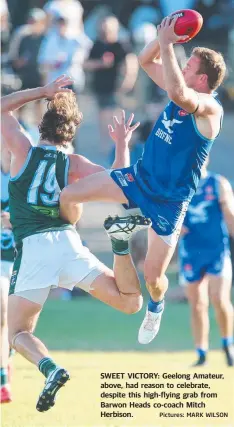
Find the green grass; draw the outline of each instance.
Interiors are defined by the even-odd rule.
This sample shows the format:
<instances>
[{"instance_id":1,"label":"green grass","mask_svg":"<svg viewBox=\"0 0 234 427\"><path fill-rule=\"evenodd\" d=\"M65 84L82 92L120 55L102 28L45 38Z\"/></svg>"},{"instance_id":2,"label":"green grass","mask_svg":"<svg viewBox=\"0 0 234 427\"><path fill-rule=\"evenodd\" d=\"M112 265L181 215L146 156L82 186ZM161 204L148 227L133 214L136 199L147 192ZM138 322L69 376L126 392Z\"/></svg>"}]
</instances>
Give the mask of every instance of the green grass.
<instances>
[{"instance_id":1,"label":"green grass","mask_svg":"<svg viewBox=\"0 0 234 427\"><path fill-rule=\"evenodd\" d=\"M137 336L138 330L144 316L145 307L138 313L134 315L126 315L119 312L90 297L79 297L70 301L50 300L47 303L38 323L36 334L43 339L50 349L63 350L80 350L131 351L129 350L141 351L145 349L137 343ZM189 308L187 304L183 303L174 303L168 302L163 317L160 332L157 338L147 347L147 351L179 351L193 349L189 316ZM211 310L210 317L211 325L210 338L211 348L219 348L220 344L219 334L215 323L213 310Z\"/></svg>"},{"instance_id":2,"label":"green grass","mask_svg":"<svg viewBox=\"0 0 234 427\"><path fill-rule=\"evenodd\" d=\"M223 364L222 355L218 352L212 352L210 356L210 364L208 368L201 368L199 372L224 373L224 381L212 380L207 381L210 387L209 391L217 393L219 398L205 400L209 412L223 411L229 413L229 418L191 418L185 417L181 419L177 418L159 418L160 409L150 408L136 409L132 410L133 418L100 418L100 400L100 393L104 390L100 388L100 373L105 372L119 372L123 373L136 372L150 373L157 372L160 376L160 383L167 383L169 380L162 380L162 373L194 373L191 369L187 369L188 361L192 359L192 352L161 353L150 353L124 352L55 352L51 354L59 364L66 367L71 375L71 379L60 392L54 408L45 413L38 413L35 408L38 396L43 386L43 377L34 366L18 355L14 357L13 385L13 403L2 405L2 427L125 427L129 426L142 427L233 427L234 423L233 405L234 397L233 383L234 383L233 369L228 368ZM185 412L180 409L167 409L162 412L172 413ZM154 383L155 381L138 380L139 386L138 391L141 391L141 383ZM191 389L182 390L176 388L176 381L173 391L180 392L191 392ZM113 380L112 383L120 382L126 392L125 381ZM205 409L190 409L189 412L205 412ZM136 400L143 402L148 399L142 398ZM152 388L146 390L152 392L156 390ZM108 393L114 389L106 389ZM153 399L151 404L159 400ZM195 401L191 396L190 401ZM126 399L127 402L134 399ZM107 412L113 412L109 408ZM174 402L174 398L169 401Z\"/></svg>"},{"instance_id":3,"label":"green grass","mask_svg":"<svg viewBox=\"0 0 234 427\"><path fill-rule=\"evenodd\" d=\"M230 415L228 419L210 419L194 419L184 418L183 422L179 419L159 419L159 409L137 409L133 411L134 417L130 419L100 418L100 372L171 372L191 372L190 366L195 357L189 321L189 308L187 304L167 303L159 335L149 346L140 346L137 342L138 329L144 315L144 308L139 314L128 316L120 313L92 298L81 296L70 301L49 300L40 318L36 334L44 340L56 362L69 370L72 379L60 393L58 401L53 409L43 414L37 412L35 407L38 396L43 386L44 379L37 368L18 355L13 358L13 403L2 407L2 427L9 427L125 427L129 426L140 427L222 427L234 427L233 409L234 393L234 370L226 367L223 354L219 351L210 353L208 367L202 368L199 372L209 372L224 373L226 379L222 383L215 381L209 383L212 391L218 392L218 400L209 400L209 411L229 411ZM220 339L214 319L213 311L211 311L211 347L220 347ZM144 290L145 304L148 298Z\"/></svg>"}]
</instances>

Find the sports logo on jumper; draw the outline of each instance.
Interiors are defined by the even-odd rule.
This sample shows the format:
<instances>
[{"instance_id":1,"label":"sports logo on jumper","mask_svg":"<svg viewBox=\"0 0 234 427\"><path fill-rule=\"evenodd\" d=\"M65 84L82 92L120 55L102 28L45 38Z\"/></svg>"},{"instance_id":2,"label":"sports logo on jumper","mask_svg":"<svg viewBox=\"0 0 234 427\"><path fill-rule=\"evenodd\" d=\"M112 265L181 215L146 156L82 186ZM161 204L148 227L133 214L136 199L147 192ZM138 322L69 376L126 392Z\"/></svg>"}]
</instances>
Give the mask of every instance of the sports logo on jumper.
<instances>
[{"instance_id":1,"label":"sports logo on jumper","mask_svg":"<svg viewBox=\"0 0 234 427\"><path fill-rule=\"evenodd\" d=\"M125 177L127 181L132 182L134 182L134 178L131 173L127 173L123 176Z\"/></svg>"},{"instance_id":2,"label":"sports logo on jumper","mask_svg":"<svg viewBox=\"0 0 234 427\"><path fill-rule=\"evenodd\" d=\"M205 187L205 192L209 194L212 194L213 192L213 187L209 185Z\"/></svg>"},{"instance_id":3,"label":"sports logo on jumper","mask_svg":"<svg viewBox=\"0 0 234 427\"><path fill-rule=\"evenodd\" d=\"M155 133L156 137L157 136L161 139L165 141L166 143L171 144L172 142L172 137L173 131L172 127L176 124L180 124L183 123L183 122L176 119L171 119L173 120L167 119L167 115L165 110L163 113L162 125L163 124L167 132L166 132L160 128L159 127Z\"/></svg>"},{"instance_id":4,"label":"sports logo on jumper","mask_svg":"<svg viewBox=\"0 0 234 427\"><path fill-rule=\"evenodd\" d=\"M57 156L57 153L48 153L43 156L46 158L55 158L56 160Z\"/></svg>"},{"instance_id":5,"label":"sports logo on jumper","mask_svg":"<svg viewBox=\"0 0 234 427\"><path fill-rule=\"evenodd\" d=\"M128 184L125 178L124 177L122 172L118 170L114 171L114 172L117 178L121 185L122 186L128 186Z\"/></svg>"},{"instance_id":6,"label":"sports logo on jumper","mask_svg":"<svg viewBox=\"0 0 234 427\"><path fill-rule=\"evenodd\" d=\"M186 116L190 114L184 110L179 110L178 114L180 115L178 116L183 116L181 117Z\"/></svg>"},{"instance_id":7,"label":"sports logo on jumper","mask_svg":"<svg viewBox=\"0 0 234 427\"><path fill-rule=\"evenodd\" d=\"M199 223L204 223L208 222L208 216L207 207L208 207L213 203L210 201L202 201L202 202L195 206L194 206L190 204L188 210L191 217L190 221L194 224Z\"/></svg>"},{"instance_id":8,"label":"sports logo on jumper","mask_svg":"<svg viewBox=\"0 0 234 427\"><path fill-rule=\"evenodd\" d=\"M170 120L166 118L168 117L167 116L165 110L163 114L163 118L162 122L169 134L172 134L173 132L173 130L171 129L174 125L175 124L180 124L183 122L175 119Z\"/></svg>"},{"instance_id":9,"label":"sports logo on jumper","mask_svg":"<svg viewBox=\"0 0 234 427\"><path fill-rule=\"evenodd\" d=\"M215 199L214 190L213 192L213 187L209 185L205 187L205 200L213 200Z\"/></svg>"}]
</instances>

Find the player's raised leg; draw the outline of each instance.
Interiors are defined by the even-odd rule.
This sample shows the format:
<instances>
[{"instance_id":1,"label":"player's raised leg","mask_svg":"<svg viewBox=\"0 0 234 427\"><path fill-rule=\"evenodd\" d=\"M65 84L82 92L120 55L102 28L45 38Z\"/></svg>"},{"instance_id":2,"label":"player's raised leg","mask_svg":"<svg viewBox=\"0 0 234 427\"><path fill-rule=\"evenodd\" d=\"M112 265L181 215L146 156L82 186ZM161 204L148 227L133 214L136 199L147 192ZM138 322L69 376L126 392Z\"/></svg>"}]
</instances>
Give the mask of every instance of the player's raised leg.
<instances>
[{"instance_id":1,"label":"player's raised leg","mask_svg":"<svg viewBox=\"0 0 234 427\"><path fill-rule=\"evenodd\" d=\"M175 249L175 245L169 246L151 227L148 232L148 251L146 257L144 269L144 274L147 288L150 295L150 299L147 306L146 314L139 331L138 339L141 344L148 344L153 340L159 331L161 319L164 308L164 296L168 287L168 280L165 273Z\"/></svg>"},{"instance_id":2,"label":"player's raised leg","mask_svg":"<svg viewBox=\"0 0 234 427\"><path fill-rule=\"evenodd\" d=\"M72 210L74 205L76 205L79 203L90 201L99 201L122 203L128 203L128 201L120 187L116 184L107 171L105 170L86 177L80 180L69 185L63 189L60 195L60 215L66 220L70 220L67 216L68 210Z\"/></svg>"},{"instance_id":3,"label":"player's raised leg","mask_svg":"<svg viewBox=\"0 0 234 427\"><path fill-rule=\"evenodd\" d=\"M228 366L234 366L234 360L233 337L233 323L234 317L233 310L233 306L231 302L231 286L232 282L231 265L231 261L229 258L229 267L227 264L224 278L223 276L208 275L209 281L209 291L211 303L213 304L216 316L217 322L219 327L222 340L222 345L226 358Z\"/></svg>"},{"instance_id":4,"label":"player's raised leg","mask_svg":"<svg viewBox=\"0 0 234 427\"><path fill-rule=\"evenodd\" d=\"M136 313L141 309L143 301L141 292L139 279L129 251L128 243L133 234L140 230L147 229L151 223L150 220L140 215L130 215L130 216L119 218L118 216L114 217L108 217L104 223L104 227L108 234L111 240L114 257L113 271L103 265L103 273L94 280L90 287L90 294L103 302L115 308L128 314Z\"/></svg>"},{"instance_id":5,"label":"player's raised leg","mask_svg":"<svg viewBox=\"0 0 234 427\"><path fill-rule=\"evenodd\" d=\"M207 355L209 335L209 318L208 309L209 305L208 290L208 277L204 276L201 280L195 282L191 282L187 283L186 288L186 292L191 309L191 323L194 340L197 353L198 357L197 361L193 366L201 366L205 364Z\"/></svg>"},{"instance_id":6,"label":"player's raised leg","mask_svg":"<svg viewBox=\"0 0 234 427\"><path fill-rule=\"evenodd\" d=\"M69 375L67 371L57 365L49 355L49 353L46 347L33 333L44 302L48 295L50 288L43 289L38 289L24 292L25 298L14 294L9 296L8 318L9 336L9 342L14 349L29 361L37 366L42 374L46 377L45 386L39 397L37 404L37 410L41 412L46 411L55 404L55 398L58 391L67 381L69 379ZM36 300L41 299L41 305L29 299L29 298Z\"/></svg>"}]
</instances>

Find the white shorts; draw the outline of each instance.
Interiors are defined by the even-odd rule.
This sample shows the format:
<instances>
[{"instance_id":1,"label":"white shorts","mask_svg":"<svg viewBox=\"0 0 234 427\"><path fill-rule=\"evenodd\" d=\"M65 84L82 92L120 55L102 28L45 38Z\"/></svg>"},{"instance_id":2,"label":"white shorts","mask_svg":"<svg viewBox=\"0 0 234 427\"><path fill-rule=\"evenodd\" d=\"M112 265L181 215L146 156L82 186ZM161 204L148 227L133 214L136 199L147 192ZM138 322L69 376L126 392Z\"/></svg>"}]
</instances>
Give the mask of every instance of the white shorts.
<instances>
[{"instance_id":1,"label":"white shorts","mask_svg":"<svg viewBox=\"0 0 234 427\"><path fill-rule=\"evenodd\" d=\"M15 294L42 304L41 300L36 301L30 296L34 295L32 291L36 290L35 295L41 295L41 290L60 287L72 290L75 285L88 292L93 281L106 270L105 265L100 262L87 248L83 246L79 235L74 228L69 230L53 231L36 234L25 238L22 242L22 247L17 247L17 255L14 264L10 287L10 294Z\"/></svg>"},{"instance_id":2,"label":"white shorts","mask_svg":"<svg viewBox=\"0 0 234 427\"><path fill-rule=\"evenodd\" d=\"M10 281L13 268L13 262L1 260L0 269L0 278L2 278L2 277Z\"/></svg>"}]
</instances>

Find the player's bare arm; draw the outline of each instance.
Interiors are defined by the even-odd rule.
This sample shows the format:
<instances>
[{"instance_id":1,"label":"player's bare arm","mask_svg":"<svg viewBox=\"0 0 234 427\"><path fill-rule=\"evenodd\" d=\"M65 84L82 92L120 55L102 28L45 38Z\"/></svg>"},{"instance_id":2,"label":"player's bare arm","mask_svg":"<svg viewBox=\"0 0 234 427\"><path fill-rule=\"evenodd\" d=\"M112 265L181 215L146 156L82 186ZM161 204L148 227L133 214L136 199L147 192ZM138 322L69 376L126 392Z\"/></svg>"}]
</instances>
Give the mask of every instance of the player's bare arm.
<instances>
[{"instance_id":1,"label":"player's bare arm","mask_svg":"<svg viewBox=\"0 0 234 427\"><path fill-rule=\"evenodd\" d=\"M182 71L181 71L174 52L173 44L182 39L181 36L177 36L174 31L174 27L177 19L176 17L172 19L170 17L166 17L158 27L158 33L162 63L163 72L166 90L170 99L189 113L193 113L197 116L201 116L205 117L210 115L219 116L221 115L221 108L212 96L208 93L199 93L193 89L187 86ZM206 79L205 74L203 79Z\"/></svg>"},{"instance_id":2,"label":"player's bare arm","mask_svg":"<svg viewBox=\"0 0 234 427\"><path fill-rule=\"evenodd\" d=\"M70 90L65 87L69 85L73 82L68 76L61 76L51 83L43 87L16 92L6 96L1 99L1 104L2 124L1 131L3 135L5 143L9 151L13 154L12 161L12 174L17 174L24 162L31 147L31 144L23 129L17 120L13 115L13 111L18 109L29 102L45 98L52 98L57 92L70 92Z\"/></svg>"},{"instance_id":3,"label":"player's bare arm","mask_svg":"<svg viewBox=\"0 0 234 427\"><path fill-rule=\"evenodd\" d=\"M152 80L160 87L165 90L166 90L165 82L164 81L163 72L162 61L160 53L160 45L158 39L155 39L143 48L138 57L139 63L140 65Z\"/></svg>"},{"instance_id":4,"label":"player's bare arm","mask_svg":"<svg viewBox=\"0 0 234 427\"><path fill-rule=\"evenodd\" d=\"M222 177L220 177L220 201L221 207L230 235L234 237L234 196L232 188L229 182L226 178Z\"/></svg>"},{"instance_id":5,"label":"player's bare arm","mask_svg":"<svg viewBox=\"0 0 234 427\"><path fill-rule=\"evenodd\" d=\"M137 129L141 122L138 122L131 126L134 116L134 114L132 113L126 123L125 113L122 109L119 120L115 115L113 118L113 125L109 125L109 134L111 138L115 144L115 158L113 163L111 169L126 167L130 165L129 143L131 139L133 131ZM69 184L74 182L85 177L99 172L105 170L105 168L97 164L93 163L83 156L75 154L69 155L70 159L69 178Z\"/></svg>"},{"instance_id":6,"label":"player's bare arm","mask_svg":"<svg viewBox=\"0 0 234 427\"><path fill-rule=\"evenodd\" d=\"M37 88L33 89L28 89L23 91L19 91L3 97L1 99L1 108L2 113L7 113L18 109L27 103L33 101L40 99L47 98L52 98L56 93L63 92L71 92L71 90L65 87L72 84L73 80L69 77L65 75L62 75L55 80L51 83L42 87Z\"/></svg>"}]
</instances>

